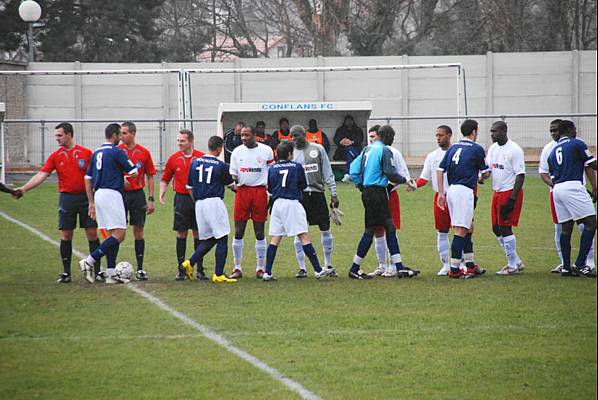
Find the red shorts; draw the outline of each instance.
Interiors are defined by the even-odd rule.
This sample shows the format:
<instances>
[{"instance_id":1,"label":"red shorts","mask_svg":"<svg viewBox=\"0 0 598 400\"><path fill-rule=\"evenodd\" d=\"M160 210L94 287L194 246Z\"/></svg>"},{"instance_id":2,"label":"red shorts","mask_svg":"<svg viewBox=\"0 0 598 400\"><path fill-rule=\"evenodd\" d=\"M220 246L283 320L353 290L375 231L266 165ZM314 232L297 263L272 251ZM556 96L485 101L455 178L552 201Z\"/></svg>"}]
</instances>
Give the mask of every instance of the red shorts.
<instances>
[{"instance_id":1,"label":"red shorts","mask_svg":"<svg viewBox=\"0 0 598 400\"><path fill-rule=\"evenodd\" d=\"M451 227L451 221L448 206L446 204L444 210L438 207L437 202L438 197L438 193L436 193L434 199L434 208L433 206L434 214L434 218L435 226L436 230L441 231L449 231Z\"/></svg>"},{"instance_id":2,"label":"red shorts","mask_svg":"<svg viewBox=\"0 0 598 400\"><path fill-rule=\"evenodd\" d=\"M558 224L558 220L557 218L555 206L554 202L553 193L554 192L550 191L550 206L552 218L554 224Z\"/></svg>"},{"instance_id":3,"label":"red shorts","mask_svg":"<svg viewBox=\"0 0 598 400\"><path fill-rule=\"evenodd\" d=\"M392 191L389 195L389 207L395 228L398 230L400 229L400 203L398 194L396 191Z\"/></svg>"},{"instance_id":4,"label":"red shorts","mask_svg":"<svg viewBox=\"0 0 598 400\"><path fill-rule=\"evenodd\" d=\"M246 221L250 219L256 222L264 223L267 219L268 201L267 191L265 186L258 186L254 187L250 186L240 186L237 190L234 205L234 221Z\"/></svg>"},{"instance_id":5,"label":"red shorts","mask_svg":"<svg viewBox=\"0 0 598 400\"><path fill-rule=\"evenodd\" d=\"M502 205L507 203L509 198L512 194L512 190L501 192L494 192L491 204L491 215L492 225L505 226L517 226L522 209L523 199L523 188L519 193L515 203L513 211L509 214L508 219L504 221L500 215L500 209Z\"/></svg>"}]
</instances>

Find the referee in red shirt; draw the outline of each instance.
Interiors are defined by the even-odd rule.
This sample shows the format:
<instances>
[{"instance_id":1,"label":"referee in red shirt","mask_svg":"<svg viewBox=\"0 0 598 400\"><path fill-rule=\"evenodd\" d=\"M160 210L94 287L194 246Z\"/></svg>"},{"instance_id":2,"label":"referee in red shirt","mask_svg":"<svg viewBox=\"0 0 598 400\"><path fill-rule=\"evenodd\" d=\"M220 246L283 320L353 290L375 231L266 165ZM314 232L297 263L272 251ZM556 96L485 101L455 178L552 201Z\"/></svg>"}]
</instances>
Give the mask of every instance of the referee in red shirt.
<instances>
[{"instance_id":1,"label":"referee in red shirt","mask_svg":"<svg viewBox=\"0 0 598 400\"><path fill-rule=\"evenodd\" d=\"M55 138L60 147L49 156L41 170L23 186L17 189L23 194L41 184L56 170L58 177L59 202L58 209L58 226L61 231L60 253L63 264L63 272L59 275L57 283L71 283L72 237L79 216L79 228L85 228L86 236L89 243L89 249L91 253L101 245L97 235L97 224L88 214L88 202L85 190L84 178L93 151L75 143L72 124L64 122L55 127ZM100 269L100 264L96 262L95 267L96 282L106 279Z\"/></svg>"},{"instance_id":2,"label":"referee in red shirt","mask_svg":"<svg viewBox=\"0 0 598 400\"><path fill-rule=\"evenodd\" d=\"M121 126L121 133L120 137L121 143L118 147L123 149L129 158L137 168L138 172L136 177L125 175L124 186L124 201L125 209L129 219L129 223L133 226L134 246L137 265L136 280L145 281L148 279L147 273L143 267L144 253L145 249L144 228L146 216L153 213L155 209L154 202L154 176L156 173L155 167L149 150L136 142L136 125L132 122L124 122ZM148 195L147 202L144 191L146 175L147 177Z\"/></svg>"},{"instance_id":3,"label":"referee in red shirt","mask_svg":"<svg viewBox=\"0 0 598 400\"><path fill-rule=\"evenodd\" d=\"M203 156L204 153L193 148L193 143L194 139L193 132L187 129L182 129L177 136L177 143L180 150L172 154L167 160L160 183L160 189L159 200L161 205L165 204L165 197L170 182L174 177L173 188L175 192L174 205L174 215L173 230L176 231L176 250L178 266L177 281L185 280L185 274L181 266L185 259L186 246L188 230L192 230L194 239L194 250L199 245L198 230L195 215L195 204L186 187L188 179L189 171L192 161ZM197 260L197 279L202 280L207 280L203 268L203 257Z\"/></svg>"}]
</instances>

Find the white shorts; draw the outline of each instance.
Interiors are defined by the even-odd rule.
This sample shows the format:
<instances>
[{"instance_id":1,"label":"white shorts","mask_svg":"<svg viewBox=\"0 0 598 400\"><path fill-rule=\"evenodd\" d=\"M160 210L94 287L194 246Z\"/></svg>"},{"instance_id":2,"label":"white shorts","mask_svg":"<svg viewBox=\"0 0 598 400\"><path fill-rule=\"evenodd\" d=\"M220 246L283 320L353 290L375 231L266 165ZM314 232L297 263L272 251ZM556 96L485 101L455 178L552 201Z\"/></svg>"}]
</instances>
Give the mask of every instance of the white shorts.
<instances>
[{"instance_id":1,"label":"white shorts","mask_svg":"<svg viewBox=\"0 0 598 400\"><path fill-rule=\"evenodd\" d=\"M96 213L96 217L98 228L103 228L107 230L118 229L127 229L127 224L123 196L120 192L112 189L99 189L95 191L94 197Z\"/></svg>"},{"instance_id":2,"label":"white shorts","mask_svg":"<svg viewBox=\"0 0 598 400\"><path fill-rule=\"evenodd\" d=\"M472 225L474 212L474 197L473 190L463 185L450 185L446 197L452 226L462 227L470 229Z\"/></svg>"},{"instance_id":3,"label":"white shorts","mask_svg":"<svg viewBox=\"0 0 598 400\"><path fill-rule=\"evenodd\" d=\"M223 200L217 197L216 197L195 201L195 214L197 223L199 239L204 240L211 238L219 239L230 234L230 226L228 212Z\"/></svg>"},{"instance_id":4,"label":"white shorts","mask_svg":"<svg viewBox=\"0 0 598 400\"><path fill-rule=\"evenodd\" d=\"M305 210L298 200L281 199L279 198L273 204L269 225L269 236L296 236L302 233L308 232L308 225Z\"/></svg>"},{"instance_id":5,"label":"white shorts","mask_svg":"<svg viewBox=\"0 0 598 400\"><path fill-rule=\"evenodd\" d=\"M580 181L566 181L568 182L558 183L553 188L553 194L554 204L558 222L561 223L571 220L577 221L591 215L595 215L595 211L592 200L585 187Z\"/></svg>"}]
</instances>

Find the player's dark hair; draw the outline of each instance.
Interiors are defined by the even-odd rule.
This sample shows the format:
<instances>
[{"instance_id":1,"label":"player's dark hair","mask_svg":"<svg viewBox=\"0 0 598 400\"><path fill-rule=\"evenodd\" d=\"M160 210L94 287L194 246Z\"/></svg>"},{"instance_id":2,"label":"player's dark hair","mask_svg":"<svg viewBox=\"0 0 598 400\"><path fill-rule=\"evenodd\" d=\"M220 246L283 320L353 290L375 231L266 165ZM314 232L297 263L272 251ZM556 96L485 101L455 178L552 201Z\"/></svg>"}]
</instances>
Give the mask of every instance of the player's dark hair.
<instances>
[{"instance_id":1,"label":"player's dark hair","mask_svg":"<svg viewBox=\"0 0 598 400\"><path fill-rule=\"evenodd\" d=\"M120 131L120 125L116 123L111 123L113 124L109 124L105 129L105 137L106 139L110 139L114 134L118 134Z\"/></svg>"},{"instance_id":2,"label":"player's dark hair","mask_svg":"<svg viewBox=\"0 0 598 400\"><path fill-rule=\"evenodd\" d=\"M260 126L261 126L265 128L266 125L265 122L260 120L261 121L257 121L255 125L256 127L256 128Z\"/></svg>"},{"instance_id":3,"label":"player's dark hair","mask_svg":"<svg viewBox=\"0 0 598 400\"><path fill-rule=\"evenodd\" d=\"M136 133L136 125L132 122L128 121L121 123L121 127L125 127L128 128L129 131L133 133Z\"/></svg>"},{"instance_id":4,"label":"player's dark hair","mask_svg":"<svg viewBox=\"0 0 598 400\"><path fill-rule=\"evenodd\" d=\"M289 124L289 120L285 117L282 117L279 121L279 125L283 123L281 122L287 122L285 123Z\"/></svg>"},{"instance_id":5,"label":"player's dark hair","mask_svg":"<svg viewBox=\"0 0 598 400\"><path fill-rule=\"evenodd\" d=\"M558 131L561 136L562 135L569 133L570 129L574 131L576 129L575 125L573 121L567 120L563 120L559 122Z\"/></svg>"},{"instance_id":6,"label":"player's dark hair","mask_svg":"<svg viewBox=\"0 0 598 400\"><path fill-rule=\"evenodd\" d=\"M192 142L193 140L194 142L194 135L192 131L188 129L183 129L179 131L180 134L184 134L187 135L187 139Z\"/></svg>"},{"instance_id":7,"label":"player's dark hair","mask_svg":"<svg viewBox=\"0 0 598 400\"><path fill-rule=\"evenodd\" d=\"M283 161L288 159L289 155L293 153L293 149L294 147L293 142L288 141L284 141L279 144L278 145L276 149L276 160L279 161Z\"/></svg>"},{"instance_id":8,"label":"player's dark hair","mask_svg":"<svg viewBox=\"0 0 598 400\"><path fill-rule=\"evenodd\" d=\"M245 127L246 125L244 121L238 121L235 125L236 128L238 126Z\"/></svg>"},{"instance_id":9,"label":"player's dark hair","mask_svg":"<svg viewBox=\"0 0 598 400\"><path fill-rule=\"evenodd\" d=\"M502 121L497 121L492 124L495 128L496 128L502 131L507 132L508 128L506 122Z\"/></svg>"},{"instance_id":10,"label":"player's dark hair","mask_svg":"<svg viewBox=\"0 0 598 400\"><path fill-rule=\"evenodd\" d=\"M208 141L208 148L210 151L214 151L218 149L223 147L224 141L221 137L217 136L211 136Z\"/></svg>"},{"instance_id":11,"label":"player's dark hair","mask_svg":"<svg viewBox=\"0 0 598 400\"><path fill-rule=\"evenodd\" d=\"M441 129L445 131L446 134L452 135L452 129L447 125L441 125L437 127L437 129Z\"/></svg>"},{"instance_id":12,"label":"player's dark hair","mask_svg":"<svg viewBox=\"0 0 598 400\"><path fill-rule=\"evenodd\" d=\"M562 119L554 119L556 120L552 120L550 123L550 125L557 124L557 125L561 123L562 121Z\"/></svg>"},{"instance_id":13,"label":"player's dark hair","mask_svg":"<svg viewBox=\"0 0 598 400\"><path fill-rule=\"evenodd\" d=\"M305 130L303 126L299 125L295 125L290 128L290 134L293 135L297 134L304 135L305 135Z\"/></svg>"},{"instance_id":14,"label":"player's dark hair","mask_svg":"<svg viewBox=\"0 0 598 400\"><path fill-rule=\"evenodd\" d=\"M53 129L61 129L63 130L65 134L69 134L70 136L74 136L74 132L73 127L70 123L66 122L63 122L59 124Z\"/></svg>"},{"instance_id":15,"label":"player's dark hair","mask_svg":"<svg viewBox=\"0 0 598 400\"><path fill-rule=\"evenodd\" d=\"M474 131L478 129L478 122L472 119L466 119L461 125L460 129L463 136L470 136L472 135Z\"/></svg>"},{"instance_id":16,"label":"player's dark hair","mask_svg":"<svg viewBox=\"0 0 598 400\"><path fill-rule=\"evenodd\" d=\"M372 132L373 131L377 133L377 134L379 133L380 125L377 124L372 126L368 129L368 132Z\"/></svg>"},{"instance_id":17,"label":"player's dark hair","mask_svg":"<svg viewBox=\"0 0 598 400\"><path fill-rule=\"evenodd\" d=\"M395 132L393 128L389 125L384 125L380 127L378 131L378 135L384 144L390 146L394 142Z\"/></svg>"},{"instance_id":18,"label":"player's dark hair","mask_svg":"<svg viewBox=\"0 0 598 400\"><path fill-rule=\"evenodd\" d=\"M250 131L254 136L255 134L255 127L254 127L250 125L246 125L242 128L250 130Z\"/></svg>"}]
</instances>

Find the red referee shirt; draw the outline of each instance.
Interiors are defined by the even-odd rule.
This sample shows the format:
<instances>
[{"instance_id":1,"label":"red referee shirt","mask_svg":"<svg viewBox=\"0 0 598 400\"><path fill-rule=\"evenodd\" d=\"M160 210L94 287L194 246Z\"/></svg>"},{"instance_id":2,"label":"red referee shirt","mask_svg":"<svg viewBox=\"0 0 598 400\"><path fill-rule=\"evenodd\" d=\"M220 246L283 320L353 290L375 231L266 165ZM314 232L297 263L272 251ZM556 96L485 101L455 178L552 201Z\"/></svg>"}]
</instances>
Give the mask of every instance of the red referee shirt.
<instances>
[{"instance_id":1,"label":"red referee shirt","mask_svg":"<svg viewBox=\"0 0 598 400\"><path fill-rule=\"evenodd\" d=\"M202 157L204 153L198 150L194 149L191 156L185 156L183 152L181 151L176 152L169 157L165 166L161 180L164 182L169 183L174 176L173 190L177 193L188 195L189 193L186 187L187 183L190 166L194 159Z\"/></svg>"},{"instance_id":2,"label":"red referee shirt","mask_svg":"<svg viewBox=\"0 0 598 400\"><path fill-rule=\"evenodd\" d=\"M51 153L40 171L50 174L56 169L58 177L58 191L62 193L74 193L76 194L85 193L84 177L88 167L89 162L93 154L91 150L79 145L75 145L70 151L62 147Z\"/></svg>"},{"instance_id":3,"label":"red referee shirt","mask_svg":"<svg viewBox=\"0 0 598 400\"><path fill-rule=\"evenodd\" d=\"M132 149L128 149L125 144L120 144L118 147L124 150L129 158L138 169L138 173L137 177L134 177L126 175L125 178L129 184L124 186L124 191L130 191L144 188L145 184L145 175L154 176L156 172L151 155L148 149L143 146L136 144Z\"/></svg>"}]
</instances>

